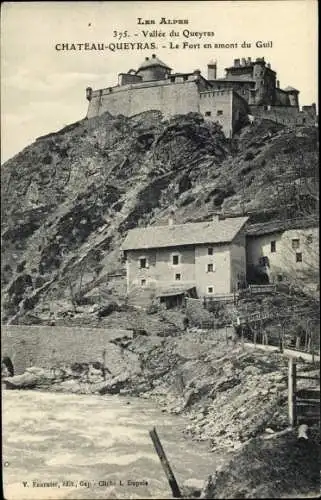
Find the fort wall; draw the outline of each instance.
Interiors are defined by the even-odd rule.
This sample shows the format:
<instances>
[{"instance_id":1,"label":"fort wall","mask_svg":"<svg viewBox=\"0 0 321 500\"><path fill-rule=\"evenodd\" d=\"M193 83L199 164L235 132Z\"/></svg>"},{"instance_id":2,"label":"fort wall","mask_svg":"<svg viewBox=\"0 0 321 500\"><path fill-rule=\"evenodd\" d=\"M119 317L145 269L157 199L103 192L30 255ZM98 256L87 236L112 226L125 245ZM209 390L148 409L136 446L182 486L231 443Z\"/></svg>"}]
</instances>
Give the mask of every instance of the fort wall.
<instances>
[{"instance_id":1,"label":"fort wall","mask_svg":"<svg viewBox=\"0 0 321 500\"><path fill-rule=\"evenodd\" d=\"M283 90L279 88L276 88L275 91L275 105L278 106L289 106L289 98L288 93Z\"/></svg>"},{"instance_id":2,"label":"fort wall","mask_svg":"<svg viewBox=\"0 0 321 500\"><path fill-rule=\"evenodd\" d=\"M200 113L204 116L206 120L217 121L222 127L224 133L228 138L232 137L233 129L232 131L233 111L233 90L216 90L214 91L208 91L200 93Z\"/></svg>"},{"instance_id":3,"label":"fort wall","mask_svg":"<svg viewBox=\"0 0 321 500\"><path fill-rule=\"evenodd\" d=\"M292 106L272 106L269 108L265 109L264 106L257 106L251 105L251 114L256 117L262 119L266 119L271 120L277 123L289 125L314 125L316 118L313 114L307 111L301 111L297 108Z\"/></svg>"},{"instance_id":4,"label":"fort wall","mask_svg":"<svg viewBox=\"0 0 321 500\"><path fill-rule=\"evenodd\" d=\"M232 129L233 133L240 129L244 125L248 123L249 105L248 107L247 101L235 92L233 92L232 113Z\"/></svg>"},{"instance_id":5,"label":"fort wall","mask_svg":"<svg viewBox=\"0 0 321 500\"><path fill-rule=\"evenodd\" d=\"M126 116L132 116L136 114L151 110L159 110L167 117L176 114L184 114L190 111L199 112L199 94L197 82L193 79L188 81L171 83L169 80L142 83L118 87L114 87L93 92L89 106L87 119L101 114L107 111L114 115L122 114Z\"/></svg>"},{"instance_id":6,"label":"fort wall","mask_svg":"<svg viewBox=\"0 0 321 500\"><path fill-rule=\"evenodd\" d=\"M231 89L226 89L224 90L220 90L201 92L200 95L200 111L207 120L216 121L222 125L223 131L226 137L232 137L233 133L243 124L246 123L248 111L248 106L246 101Z\"/></svg>"},{"instance_id":7,"label":"fort wall","mask_svg":"<svg viewBox=\"0 0 321 500\"><path fill-rule=\"evenodd\" d=\"M102 354L104 349L106 349L107 360L115 350L114 345L109 342L113 339L126 334L130 335L130 331L114 329L83 328L73 327L27 326L11 326L1 325L1 336L2 358L8 356L11 360L14 366L15 375L23 373L28 366L36 366L49 368L60 363L87 362L102 361Z\"/></svg>"}]
</instances>

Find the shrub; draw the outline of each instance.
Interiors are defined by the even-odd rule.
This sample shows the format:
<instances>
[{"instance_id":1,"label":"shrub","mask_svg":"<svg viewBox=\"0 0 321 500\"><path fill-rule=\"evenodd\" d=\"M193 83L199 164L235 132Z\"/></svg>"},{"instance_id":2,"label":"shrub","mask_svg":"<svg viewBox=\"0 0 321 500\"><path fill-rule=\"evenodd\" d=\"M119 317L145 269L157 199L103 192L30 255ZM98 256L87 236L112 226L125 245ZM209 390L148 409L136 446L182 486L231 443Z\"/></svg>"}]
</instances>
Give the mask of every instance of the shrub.
<instances>
[{"instance_id":1,"label":"shrub","mask_svg":"<svg viewBox=\"0 0 321 500\"><path fill-rule=\"evenodd\" d=\"M245 156L244 159L245 161L249 161L253 159L254 159L254 155L252 151L248 151Z\"/></svg>"}]
</instances>

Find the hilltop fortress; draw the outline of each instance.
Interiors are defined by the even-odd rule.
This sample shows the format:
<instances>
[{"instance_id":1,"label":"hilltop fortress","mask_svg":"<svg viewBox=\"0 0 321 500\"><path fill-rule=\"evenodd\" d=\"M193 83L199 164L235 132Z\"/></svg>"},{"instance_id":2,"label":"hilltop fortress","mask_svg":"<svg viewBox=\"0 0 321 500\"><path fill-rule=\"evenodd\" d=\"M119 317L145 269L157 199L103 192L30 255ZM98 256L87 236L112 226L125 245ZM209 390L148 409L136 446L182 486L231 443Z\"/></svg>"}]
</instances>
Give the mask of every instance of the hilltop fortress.
<instances>
[{"instance_id":1,"label":"hilltop fortress","mask_svg":"<svg viewBox=\"0 0 321 500\"><path fill-rule=\"evenodd\" d=\"M291 125L316 124L316 105L299 107L299 91L292 87L281 89L276 73L262 57L253 61L249 58L235 59L233 66L225 68L225 76L217 79L217 62L208 63L207 79L198 69L188 73L172 73L172 69L154 54L151 58L147 57L137 70L131 69L127 72L118 74L118 85L111 87L97 90L87 87L86 96L89 102L87 118L95 117L107 111L114 115L120 114L131 116L149 110L159 110L167 117L177 114L185 114L189 112L199 112L206 119L220 123L225 134L229 138L240 128L247 123L252 122L256 117L269 119L275 122Z\"/></svg>"}]
</instances>

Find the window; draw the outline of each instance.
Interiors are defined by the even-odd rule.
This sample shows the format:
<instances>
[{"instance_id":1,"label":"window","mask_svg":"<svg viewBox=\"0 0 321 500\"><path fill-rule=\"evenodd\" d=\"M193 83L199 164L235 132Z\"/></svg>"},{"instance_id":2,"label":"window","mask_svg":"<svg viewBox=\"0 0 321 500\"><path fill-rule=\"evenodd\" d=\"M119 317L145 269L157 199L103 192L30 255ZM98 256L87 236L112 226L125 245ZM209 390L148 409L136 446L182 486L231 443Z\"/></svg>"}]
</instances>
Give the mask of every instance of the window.
<instances>
[{"instance_id":1,"label":"window","mask_svg":"<svg viewBox=\"0 0 321 500\"><path fill-rule=\"evenodd\" d=\"M298 239L292 239L292 249L298 249L300 245L300 240Z\"/></svg>"},{"instance_id":2,"label":"window","mask_svg":"<svg viewBox=\"0 0 321 500\"><path fill-rule=\"evenodd\" d=\"M264 256L259 258L259 265L261 266L265 266L269 267L269 260L267 256Z\"/></svg>"},{"instance_id":3,"label":"window","mask_svg":"<svg viewBox=\"0 0 321 500\"><path fill-rule=\"evenodd\" d=\"M175 275L175 280L177 281L181 280L181 275L182 274L178 273L176 274Z\"/></svg>"},{"instance_id":4,"label":"window","mask_svg":"<svg viewBox=\"0 0 321 500\"><path fill-rule=\"evenodd\" d=\"M278 282L282 282L283 280L283 275L282 274L278 274L277 276L277 280Z\"/></svg>"},{"instance_id":5,"label":"window","mask_svg":"<svg viewBox=\"0 0 321 500\"><path fill-rule=\"evenodd\" d=\"M214 248L210 247L208 249L208 255L213 255L213 249Z\"/></svg>"},{"instance_id":6,"label":"window","mask_svg":"<svg viewBox=\"0 0 321 500\"><path fill-rule=\"evenodd\" d=\"M208 293L211 294L213 293L213 287L208 287Z\"/></svg>"},{"instance_id":7,"label":"window","mask_svg":"<svg viewBox=\"0 0 321 500\"><path fill-rule=\"evenodd\" d=\"M188 75L184 75L183 77L183 81L187 81L188 79Z\"/></svg>"},{"instance_id":8,"label":"window","mask_svg":"<svg viewBox=\"0 0 321 500\"><path fill-rule=\"evenodd\" d=\"M302 262L302 253L300 252L301 253L296 253L296 262Z\"/></svg>"},{"instance_id":9,"label":"window","mask_svg":"<svg viewBox=\"0 0 321 500\"><path fill-rule=\"evenodd\" d=\"M217 116L223 115L223 110L217 110Z\"/></svg>"},{"instance_id":10,"label":"window","mask_svg":"<svg viewBox=\"0 0 321 500\"><path fill-rule=\"evenodd\" d=\"M212 272L214 271L214 267L212 263L208 264L207 265L207 272Z\"/></svg>"},{"instance_id":11,"label":"window","mask_svg":"<svg viewBox=\"0 0 321 500\"><path fill-rule=\"evenodd\" d=\"M211 116L211 111L206 111L205 114L205 116Z\"/></svg>"},{"instance_id":12,"label":"window","mask_svg":"<svg viewBox=\"0 0 321 500\"><path fill-rule=\"evenodd\" d=\"M141 281L141 286L145 286L146 285L146 281L147 280L143 279Z\"/></svg>"},{"instance_id":13,"label":"window","mask_svg":"<svg viewBox=\"0 0 321 500\"><path fill-rule=\"evenodd\" d=\"M172 264L174 265L178 265L179 263L179 255L173 255L172 258Z\"/></svg>"},{"instance_id":14,"label":"window","mask_svg":"<svg viewBox=\"0 0 321 500\"><path fill-rule=\"evenodd\" d=\"M270 249L271 253L275 253L276 251L276 241L274 240L272 241L271 242Z\"/></svg>"},{"instance_id":15,"label":"window","mask_svg":"<svg viewBox=\"0 0 321 500\"><path fill-rule=\"evenodd\" d=\"M141 269L146 268L147 268L147 259L145 258L140 258L139 261L140 267Z\"/></svg>"},{"instance_id":16,"label":"window","mask_svg":"<svg viewBox=\"0 0 321 500\"><path fill-rule=\"evenodd\" d=\"M307 235L306 239L306 243L309 244L311 244L313 240L313 238L312 234L308 234L310 235Z\"/></svg>"}]
</instances>

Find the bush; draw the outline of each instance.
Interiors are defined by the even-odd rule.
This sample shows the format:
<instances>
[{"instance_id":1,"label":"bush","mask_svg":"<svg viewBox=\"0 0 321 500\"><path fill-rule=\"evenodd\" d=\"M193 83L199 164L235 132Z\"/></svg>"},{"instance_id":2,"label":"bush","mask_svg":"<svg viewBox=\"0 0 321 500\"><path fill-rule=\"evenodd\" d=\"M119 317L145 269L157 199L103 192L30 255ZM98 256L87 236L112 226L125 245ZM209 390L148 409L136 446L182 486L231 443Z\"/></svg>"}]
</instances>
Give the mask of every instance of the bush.
<instances>
[{"instance_id":1,"label":"bush","mask_svg":"<svg viewBox=\"0 0 321 500\"><path fill-rule=\"evenodd\" d=\"M160 310L159 304L153 303L146 308L146 314L150 315L155 314Z\"/></svg>"},{"instance_id":2,"label":"bush","mask_svg":"<svg viewBox=\"0 0 321 500\"><path fill-rule=\"evenodd\" d=\"M248 151L245 156L244 159L245 161L249 161L254 159L254 155L252 151Z\"/></svg>"},{"instance_id":3,"label":"bush","mask_svg":"<svg viewBox=\"0 0 321 500\"><path fill-rule=\"evenodd\" d=\"M115 302L110 302L110 303L100 308L97 312L97 314L98 318L105 317L109 315L113 312L115 311L119 311L119 307L117 303Z\"/></svg>"}]
</instances>

